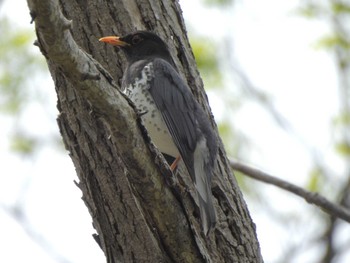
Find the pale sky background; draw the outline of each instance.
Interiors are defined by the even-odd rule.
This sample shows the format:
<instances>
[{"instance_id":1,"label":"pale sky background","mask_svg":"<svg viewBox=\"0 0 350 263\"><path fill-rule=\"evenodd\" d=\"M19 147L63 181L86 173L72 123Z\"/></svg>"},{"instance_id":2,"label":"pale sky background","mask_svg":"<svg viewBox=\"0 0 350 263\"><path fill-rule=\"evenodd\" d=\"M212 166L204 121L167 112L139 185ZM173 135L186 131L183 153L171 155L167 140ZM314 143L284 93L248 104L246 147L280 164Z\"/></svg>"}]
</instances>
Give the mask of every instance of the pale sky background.
<instances>
[{"instance_id":1,"label":"pale sky background","mask_svg":"<svg viewBox=\"0 0 350 263\"><path fill-rule=\"evenodd\" d=\"M323 155L324 160L334 169L334 180L342 180L341 176L344 165L335 155L331 141L331 120L337 113L337 80L333 61L329 54L314 47L317 40L328 31L327 25L319 21L311 21L302 18L294 13L299 1L283 1L277 0L255 1L251 0L237 1L233 10L229 8L224 11L217 9L207 10L200 6L199 0L183 1L181 3L188 29L215 39L226 38L234 43L233 49L236 59L255 85L271 94L275 105L284 116L289 120L299 137L311 147L319 150ZM87 209L83 203L80 190L74 185L73 180L77 180L72 163L67 155L50 146L45 147L37 156L30 160L8 153L8 132L11 121L1 115L0 126L4 136L0 136L0 158L1 162L0 183L0 204L13 205L23 188L23 181L29 181L24 200L29 225L38 231L41 236L58 255L62 255L71 262L105 262L105 257L91 236L94 232ZM253 101L245 104L232 120L242 133L246 135L254 147L251 151L248 162L262 169L304 187L311 168L311 161L304 144L277 127L269 115ZM306 245L309 240L304 240L306 234L317 230L320 223L313 214L322 213L302 200L275 188L261 184L265 202L274 201L274 209L281 211L287 216L300 216L305 228L293 224L282 226L273 221L262 207L247 200L250 212L257 227L257 231L265 262L274 262L283 255L285 240ZM32 242L23 229L4 210L0 208L0 262L12 263L23 262L65 262L55 260L41 247ZM37 104L32 104L24 118L25 128L32 134L58 134L55 119L57 114L54 88L50 76L37 80L31 84L32 88L38 89L47 96L47 108L43 109ZM1 9L0 14L6 14L16 25L33 29L25 0L7 0ZM305 253L289 262L314 262L316 256L322 248L305 246ZM212 90L209 95L213 112L218 120L227 106L222 106ZM349 242L350 226L344 226L343 238L338 242ZM350 262L350 255L336 262ZM237 89L234 83L228 82L229 89ZM39 50L33 46L33 51L39 55ZM232 80L231 76L226 76L227 81Z\"/></svg>"}]
</instances>

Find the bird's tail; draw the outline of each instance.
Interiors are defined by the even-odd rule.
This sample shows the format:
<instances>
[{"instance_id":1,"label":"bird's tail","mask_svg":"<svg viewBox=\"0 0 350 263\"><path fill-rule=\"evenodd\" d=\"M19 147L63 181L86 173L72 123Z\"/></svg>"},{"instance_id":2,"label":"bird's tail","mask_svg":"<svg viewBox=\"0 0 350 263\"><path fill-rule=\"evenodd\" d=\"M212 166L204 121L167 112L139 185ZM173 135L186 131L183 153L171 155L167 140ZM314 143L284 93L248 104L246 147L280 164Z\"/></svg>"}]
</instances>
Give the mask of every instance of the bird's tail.
<instances>
[{"instance_id":1,"label":"bird's tail","mask_svg":"<svg viewBox=\"0 0 350 263\"><path fill-rule=\"evenodd\" d=\"M194 153L194 174L195 188L196 188L199 205L201 221L203 230L206 236L209 232L215 225L216 221L216 216L212 198L211 185L211 180L213 168L209 159L209 155L206 146L206 140L201 140L197 145L196 149Z\"/></svg>"},{"instance_id":2,"label":"bird's tail","mask_svg":"<svg viewBox=\"0 0 350 263\"><path fill-rule=\"evenodd\" d=\"M197 194L199 203L200 214L203 231L204 231L205 235L209 235L210 230L214 228L216 223L216 215L212 200L211 191L209 191L207 197L206 195L206 200L202 197L201 193L197 190Z\"/></svg>"}]
</instances>

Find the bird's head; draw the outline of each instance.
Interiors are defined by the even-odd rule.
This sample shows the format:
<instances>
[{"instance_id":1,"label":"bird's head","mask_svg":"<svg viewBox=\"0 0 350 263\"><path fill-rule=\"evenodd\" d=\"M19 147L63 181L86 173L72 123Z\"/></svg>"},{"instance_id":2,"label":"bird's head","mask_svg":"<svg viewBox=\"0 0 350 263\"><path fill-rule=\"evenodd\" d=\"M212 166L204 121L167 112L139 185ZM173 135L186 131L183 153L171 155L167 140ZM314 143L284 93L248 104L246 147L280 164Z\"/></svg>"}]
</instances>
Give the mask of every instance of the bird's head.
<instances>
[{"instance_id":1,"label":"bird's head","mask_svg":"<svg viewBox=\"0 0 350 263\"><path fill-rule=\"evenodd\" d=\"M150 32L144 31L139 31L122 37L114 36L109 36L100 38L99 41L104 42L118 47L122 49L126 55L129 62L134 62L138 60L145 59L153 57L157 57L162 58L166 60L170 63L173 63L171 57L170 53L166 45L162 39L155 34Z\"/></svg>"}]
</instances>

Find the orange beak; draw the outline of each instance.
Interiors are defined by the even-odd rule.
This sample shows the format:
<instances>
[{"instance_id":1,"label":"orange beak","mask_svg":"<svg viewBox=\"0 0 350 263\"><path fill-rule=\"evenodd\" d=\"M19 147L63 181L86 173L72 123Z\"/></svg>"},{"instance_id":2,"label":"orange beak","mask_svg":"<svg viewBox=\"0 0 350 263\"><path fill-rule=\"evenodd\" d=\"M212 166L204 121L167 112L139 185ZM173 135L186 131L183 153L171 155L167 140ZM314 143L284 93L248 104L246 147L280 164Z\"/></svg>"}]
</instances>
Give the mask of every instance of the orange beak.
<instances>
[{"instance_id":1,"label":"orange beak","mask_svg":"<svg viewBox=\"0 0 350 263\"><path fill-rule=\"evenodd\" d=\"M103 37L99 39L99 41L103 42L116 46L120 46L122 47L130 45L126 42L120 40L120 37L116 36L105 36L107 37Z\"/></svg>"}]
</instances>

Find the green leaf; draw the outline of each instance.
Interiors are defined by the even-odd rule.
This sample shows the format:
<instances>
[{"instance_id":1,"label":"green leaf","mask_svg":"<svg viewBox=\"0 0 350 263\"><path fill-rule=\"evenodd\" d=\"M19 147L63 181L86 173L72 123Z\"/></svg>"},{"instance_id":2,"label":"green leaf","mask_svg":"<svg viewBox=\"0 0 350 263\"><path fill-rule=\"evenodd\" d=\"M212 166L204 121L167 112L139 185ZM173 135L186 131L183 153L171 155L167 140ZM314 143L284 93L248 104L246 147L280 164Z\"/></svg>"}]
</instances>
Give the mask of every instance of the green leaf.
<instances>
[{"instance_id":1,"label":"green leaf","mask_svg":"<svg viewBox=\"0 0 350 263\"><path fill-rule=\"evenodd\" d=\"M349 5L344 2L333 2L332 5L332 10L334 13L334 14L338 15L346 13L350 13L350 5Z\"/></svg>"},{"instance_id":2,"label":"green leaf","mask_svg":"<svg viewBox=\"0 0 350 263\"><path fill-rule=\"evenodd\" d=\"M30 83L44 67L43 59L33 52L30 48L33 42L35 37L32 31L14 27L9 21L4 18L0 18L0 30L5 37L0 38L0 90L1 94L0 101L0 111L4 113L18 116L27 104L35 100L38 100L39 96L33 96L32 90L28 87Z\"/></svg>"},{"instance_id":3,"label":"green leaf","mask_svg":"<svg viewBox=\"0 0 350 263\"><path fill-rule=\"evenodd\" d=\"M325 36L317 41L316 44L316 48L329 49L333 49L339 47L347 50L350 49L350 42L344 37L338 34L335 33L330 35Z\"/></svg>"},{"instance_id":4,"label":"green leaf","mask_svg":"<svg viewBox=\"0 0 350 263\"><path fill-rule=\"evenodd\" d=\"M202 0L204 4L214 6L225 7L229 5L233 4L234 1L232 0Z\"/></svg>"},{"instance_id":5,"label":"green leaf","mask_svg":"<svg viewBox=\"0 0 350 263\"><path fill-rule=\"evenodd\" d=\"M337 143L335 146L337 152L341 155L345 157L349 157L350 155L350 146L349 142L343 141L344 142Z\"/></svg>"},{"instance_id":6,"label":"green leaf","mask_svg":"<svg viewBox=\"0 0 350 263\"><path fill-rule=\"evenodd\" d=\"M320 186L322 179L323 173L321 168L319 167L315 167L311 170L310 174L309 179L307 186L307 188L309 191L316 192L320 190Z\"/></svg>"},{"instance_id":7,"label":"green leaf","mask_svg":"<svg viewBox=\"0 0 350 263\"><path fill-rule=\"evenodd\" d=\"M31 155L34 151L38 143L36 142L38 141L33 138L32 138L27 135L21 134L17 134L12 137L11 142L10 149L14 152L24 155Z\"/></svg>"},{"instance_id":8,"label":"green leaf","mask_svg":"<svg viewBox=\"0 0 350 263\"><path fill-rule=\"evenodd\" d=\"M216 48L216 44L208 38L202 37L191 37L190 40L192 48L196 61L198 67L204 82L206 88L211 88L215 87L222 86L222 74L220 71L219 63L219 59L216 52L215 53Z\"/></svg>"},{"instance_id":9,"label":"green leaf","mask_svg":"<svg viewBox=\"0 0 350 263\"><path fill-rule=\"evenodd\" d=\"M314 18L320 15L324 12L320 6L312 4L307 4L301 7L297 8L296 13L307 18Z\"/></svg>"},{"instance_id":10,"label":"green leaf","mask_svg":"<svg viewBox=\"0 0 350 263\"><path fill-rule=\"evenodd\" d=\"M345 126L350 125L350 113L346 112L344 112L340 114L333 119L333 124L336 126L343 126L343 125Z\"/></svg>"}]
</instances>

